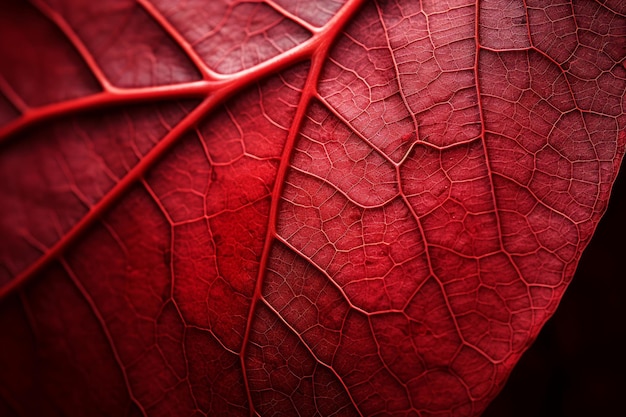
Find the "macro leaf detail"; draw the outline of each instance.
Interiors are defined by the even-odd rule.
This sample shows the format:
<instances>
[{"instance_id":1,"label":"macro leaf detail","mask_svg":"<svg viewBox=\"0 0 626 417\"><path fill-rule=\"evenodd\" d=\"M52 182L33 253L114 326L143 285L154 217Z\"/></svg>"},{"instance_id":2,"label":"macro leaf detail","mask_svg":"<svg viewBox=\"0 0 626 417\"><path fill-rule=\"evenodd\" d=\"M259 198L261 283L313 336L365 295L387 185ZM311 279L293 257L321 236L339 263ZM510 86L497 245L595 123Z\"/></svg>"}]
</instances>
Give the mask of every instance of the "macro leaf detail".
<instances>
[{"instance_id":1,"label":"macro leaf detail","mask_svg":"<svg viewBox=\"0 0 626 417\"><path fill-rule=\"evenodd\" d=\"M243 416L477 416L487 407L558 304L606 206L626 145L626 11L620 1L386 1L336 0L292 1L10 0L0 6L0 192L0 326L4 339L0 367L0 414L14 415Z\"/></svg>"}]
</instances>

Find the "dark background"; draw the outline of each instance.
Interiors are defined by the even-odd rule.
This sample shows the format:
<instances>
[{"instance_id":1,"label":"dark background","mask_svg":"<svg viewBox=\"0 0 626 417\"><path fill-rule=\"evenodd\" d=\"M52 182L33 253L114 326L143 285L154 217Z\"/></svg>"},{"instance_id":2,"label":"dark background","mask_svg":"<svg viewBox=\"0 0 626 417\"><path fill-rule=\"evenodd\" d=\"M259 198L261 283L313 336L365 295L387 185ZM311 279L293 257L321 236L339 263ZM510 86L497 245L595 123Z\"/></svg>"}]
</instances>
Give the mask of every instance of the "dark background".
<instances>
[{"instance_id":1,"label":"dark background","mask_svg":"<svg viewBox=\"0 0 626 417\"><path fill-rule=\"evenodd\" d=\"M484 413L482 417L541 417L616 416L616 409L624 412L626 389L626 327L624 310L626 310L626 244L622 243L626 236L626 169L622 169L614 186L609 207L579 264L578 269L555 314L546 325L531 348L526 352L512 373L504 389Z\"/></svg>"}]
</instances>

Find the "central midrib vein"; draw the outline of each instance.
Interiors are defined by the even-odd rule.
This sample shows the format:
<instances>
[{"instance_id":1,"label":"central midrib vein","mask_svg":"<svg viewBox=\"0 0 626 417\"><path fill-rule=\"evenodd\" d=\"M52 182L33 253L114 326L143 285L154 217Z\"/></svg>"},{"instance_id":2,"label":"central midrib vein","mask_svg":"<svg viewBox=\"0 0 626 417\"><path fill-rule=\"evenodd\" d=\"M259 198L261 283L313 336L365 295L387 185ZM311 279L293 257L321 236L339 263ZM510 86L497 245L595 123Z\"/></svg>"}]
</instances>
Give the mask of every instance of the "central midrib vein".
<instances>
[{"instance_id":1,"label":"central midrib vein","mask_svg":"<svg viewBox=\"0 0 626 417\"><path fill-rule=\"evenodd\" d=\"M293 152L300 129L310 103L313 98L317 96L317 87L320 74L327 59L330 49L345 26L360 8L364 0L354 0L347 3L322 30L316 33L318 41L311 53L311 66L303 88L293 121L290 127L277 172L271 195L271 203L267 229L254 290L251 301L239 356L247 398L250 409L250 416L253 417L257 415L252 398L251 388L246 373L246 357L253 321L257 306L263 296L262 291L269 261L273 242L277 234L276 226L278 218L280 202ZM346 387L344 387L356 410L358 409Z\"/></svg>"}]
</instances>

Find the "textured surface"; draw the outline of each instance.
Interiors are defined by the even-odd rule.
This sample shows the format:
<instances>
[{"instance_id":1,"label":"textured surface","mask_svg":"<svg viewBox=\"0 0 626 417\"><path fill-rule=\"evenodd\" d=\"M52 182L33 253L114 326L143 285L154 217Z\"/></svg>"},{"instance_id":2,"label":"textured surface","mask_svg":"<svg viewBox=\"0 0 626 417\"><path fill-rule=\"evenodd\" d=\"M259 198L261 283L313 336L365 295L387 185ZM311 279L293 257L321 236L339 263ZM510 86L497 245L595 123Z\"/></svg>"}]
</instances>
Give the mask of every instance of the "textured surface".
<instances>
[{"instance_id":1,"label":"textured surface","mask_svg":"<svg viewBox=\"0 0 626 417\"><path fill-rule=\"evenodd\" d=\"M623 376L626 371L626 358L622 358L620 346L626 344L626 329L623 325L621 296L626 292L626 283L623 279L624 271L620 264L623 252L621 239L626 232L626 219L623 214L626 209L626 173L622 168L613 187L610 203L589 245L584 252L572 281L554 315L545 325L537 338L515 366L504 388L483 414L484 417L584 417L597 414L611 415L620 406L621 394L624 388Z\"/></svg>"},{"instance_id":2,"label":"textured surface","mask_svg":"<svg viewBox=\"0 0 626 417\"><path fill-rule=\"evenodd\" d=\"M0 185L0 314L4 353L0 358L0 411L17 415L178 415L336 415L477 416L501 388L515 363L554 311L601 216L625 148L626 18L620 2L545 3L528 1L440 2L276 1L254 2L154 1L3 1L0 20L0 173L4 179Z\"/></svg>"}]
</instances>

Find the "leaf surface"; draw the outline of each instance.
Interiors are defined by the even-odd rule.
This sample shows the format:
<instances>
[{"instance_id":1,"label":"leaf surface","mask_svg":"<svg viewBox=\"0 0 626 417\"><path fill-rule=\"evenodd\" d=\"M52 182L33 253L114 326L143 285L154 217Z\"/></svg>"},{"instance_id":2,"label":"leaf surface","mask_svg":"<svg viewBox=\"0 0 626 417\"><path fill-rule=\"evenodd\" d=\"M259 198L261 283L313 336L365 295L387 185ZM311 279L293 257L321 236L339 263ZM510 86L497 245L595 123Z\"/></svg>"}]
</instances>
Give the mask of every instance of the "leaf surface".
<instances>
[{"instance_id":1,"label":"leaf surface","mask_svg":"<svg viewBox=\"0 0 626 417\"><path fill-rule=\"evenodd\" d=\"M4 180L0 185L0 319L5 348L0 358L0 410L17 415L158 415L478 416L501 388L514 365L555 310L605 207L625 149L626 11L620 2L448 1L395 2L331 1L149 1L11 0L3 3L0 15L0 170Z\"/></svg>"}]
</instances>

